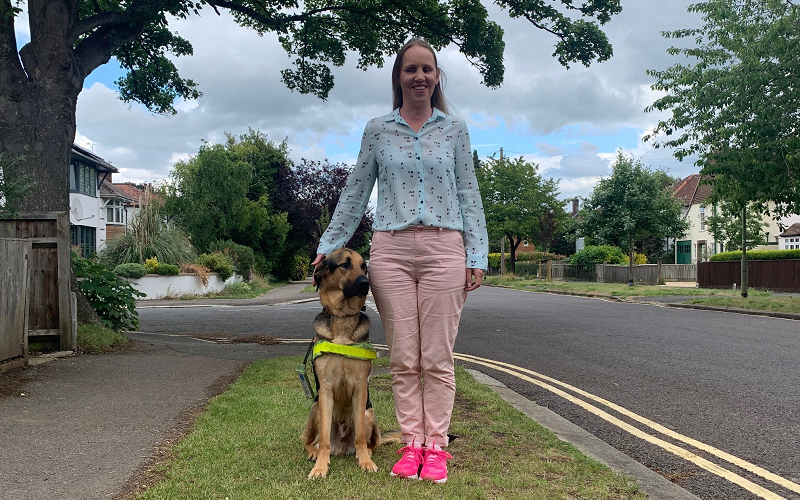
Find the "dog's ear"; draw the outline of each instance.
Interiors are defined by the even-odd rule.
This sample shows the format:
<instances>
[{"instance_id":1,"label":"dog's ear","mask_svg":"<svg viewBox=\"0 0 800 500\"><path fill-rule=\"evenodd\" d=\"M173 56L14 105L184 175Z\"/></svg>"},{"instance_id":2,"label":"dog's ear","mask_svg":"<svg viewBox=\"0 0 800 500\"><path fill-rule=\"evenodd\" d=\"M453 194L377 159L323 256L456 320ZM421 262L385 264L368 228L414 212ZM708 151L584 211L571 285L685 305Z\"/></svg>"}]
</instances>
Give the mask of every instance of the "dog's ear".
<instances>
[{"instance_id":1,"label":"dog's ear","mask_svg":"<svg viewBox=\"0 0 800 500\"><path fill-rule=\"evenodd\" d=\"M318 292L321 283L329 273L328 268L328 259L324 259L317 268L314 272L313 276L314 282L316 285L316 289Z\"/></svg>"}]
</instances>

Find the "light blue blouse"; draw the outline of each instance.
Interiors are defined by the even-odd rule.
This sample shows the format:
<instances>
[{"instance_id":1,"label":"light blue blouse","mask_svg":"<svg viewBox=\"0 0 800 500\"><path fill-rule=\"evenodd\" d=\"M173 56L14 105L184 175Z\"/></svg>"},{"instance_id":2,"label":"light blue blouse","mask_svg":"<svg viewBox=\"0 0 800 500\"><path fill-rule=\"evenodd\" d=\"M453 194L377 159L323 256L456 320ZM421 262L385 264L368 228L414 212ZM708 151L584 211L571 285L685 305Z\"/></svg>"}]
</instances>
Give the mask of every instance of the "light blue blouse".
<instances>
[{"instance_id":1,"label":"light blue blouse","mask_svg":"<svg viewBox=\"0 0 800 500\"><path fill-rule=\"evenodd\" d=\"M326 255L344 246L354 233L365 211L376 179L378 184L377 207L373 229L377 231L399 230L414 225L425 225L461 231L464 238L467 268L486 269L488 264L488 239L482 203L475 174L469 135L466 123L435 108L431 117L416 134L396 110L385 116L370 120L365 127L357 162L341 195L329 226L322 236L317 251Z\"/></svg>"}]
</instances>

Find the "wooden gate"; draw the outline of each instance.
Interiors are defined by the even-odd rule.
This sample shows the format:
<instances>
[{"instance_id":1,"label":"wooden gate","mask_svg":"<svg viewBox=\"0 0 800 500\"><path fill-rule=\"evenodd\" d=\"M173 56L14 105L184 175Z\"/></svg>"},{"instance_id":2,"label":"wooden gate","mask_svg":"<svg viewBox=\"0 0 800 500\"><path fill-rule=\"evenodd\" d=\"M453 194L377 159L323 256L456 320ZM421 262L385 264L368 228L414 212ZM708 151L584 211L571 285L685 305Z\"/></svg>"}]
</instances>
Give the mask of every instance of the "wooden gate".
<instances>
[{"instance_id":1,"label":"wooden gate","mask_svg":"<svg viewBox=\"0 0 800 500\"><path fill-rule=\"evenodd\" d=\"M28 351L27 346L29 269L29 259L31 252L31 245L29 241L18 239L6 239L0 238L0 371L10 368L27 364Z\"/></svg>"},{"instance_id":2,"label":"wooden gate","mask_svg":"<svg viewBox=\"0 0 800 500\"><path fill-rule=\"evenodd\" d=\"M48 341L57 340L61 350L75 350L72 328L70 300L70 279L71 267L69 249L69 224L68 213L32 213L20 214L14 219L0 220L0 238L15 238L27 240L31 243L30 268L30 282L28 298L28 341Z\"/></svg>"}]
</instances>

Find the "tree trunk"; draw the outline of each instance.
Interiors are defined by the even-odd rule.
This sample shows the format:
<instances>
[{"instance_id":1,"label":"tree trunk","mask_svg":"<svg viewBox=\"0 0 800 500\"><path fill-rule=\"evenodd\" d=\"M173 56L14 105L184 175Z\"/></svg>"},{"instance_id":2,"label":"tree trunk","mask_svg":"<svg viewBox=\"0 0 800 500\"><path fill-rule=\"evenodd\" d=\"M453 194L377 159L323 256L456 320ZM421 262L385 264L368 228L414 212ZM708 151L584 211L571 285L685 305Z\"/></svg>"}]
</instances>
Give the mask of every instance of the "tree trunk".
<instances>
[{"instance_id":1,"label":"tree trunk","mask_svg":"<svg viewBox=\"0 0 800 500\"><path fill-rule=\"evenodd\" d=\"M511 245L510 252L509 270L511 274L516 274L516 252L519 246L523 240L520 238L515 239L513 236L508 236Z\"/></svg>"},{"instance_id":2,"label":"tree trunk","mask_svg":"<svg viewBox=\"0 0 800 500\"><path fill-rule=\"evenodd\" d=\"M742 221L742 247L741 270L741 298L748 298L748 273L747 250L747 243L746 214L747 204L745 203L743 208L741 217Z\"/></svg>"},{"instance_id":3,"label":"tree trunk","mask_svg":"<svg viewBox=\"0 0 800 500\"><path fill-rule=\"evenodd\" d=\"M633 275L634 257L635 253L634 248L634 241L632 236L629 241L629 281L628 285L633 287L634 283Z\"/></svg>"},{"instance_id":4,"label":"tree trunk","mask_svg":"<svg viewBox=\"0 0 800 500\"><path fill-rule=\"evenodd\" d=\"M102 322L91 305L86 298L80 289L74 273L70 273L70 287L71 291L76 293L77 303L77 319L79 324L86 324L99 326L103 326Z\"/></svg>"}]
</instances>

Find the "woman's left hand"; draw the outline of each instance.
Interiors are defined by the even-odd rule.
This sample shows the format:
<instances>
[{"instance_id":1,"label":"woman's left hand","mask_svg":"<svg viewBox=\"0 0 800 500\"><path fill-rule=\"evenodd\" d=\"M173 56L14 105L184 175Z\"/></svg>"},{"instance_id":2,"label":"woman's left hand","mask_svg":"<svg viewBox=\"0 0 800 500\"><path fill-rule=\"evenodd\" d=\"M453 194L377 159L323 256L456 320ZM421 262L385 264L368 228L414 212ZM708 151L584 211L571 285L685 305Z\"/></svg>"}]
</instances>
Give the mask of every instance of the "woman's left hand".
<instances>
[{"instance_id":1,"label":"woman's left hand","mask_svg":"<svg viewBox=\"0 0 800 500\"><path fill-rule=\"evenodd\" d=\"M466 284L465 289L467 292L472 291L480 287L482 280L484 276L484 272L482 269L472 268L466 268Z\"/></svg>"}]
</instances>

